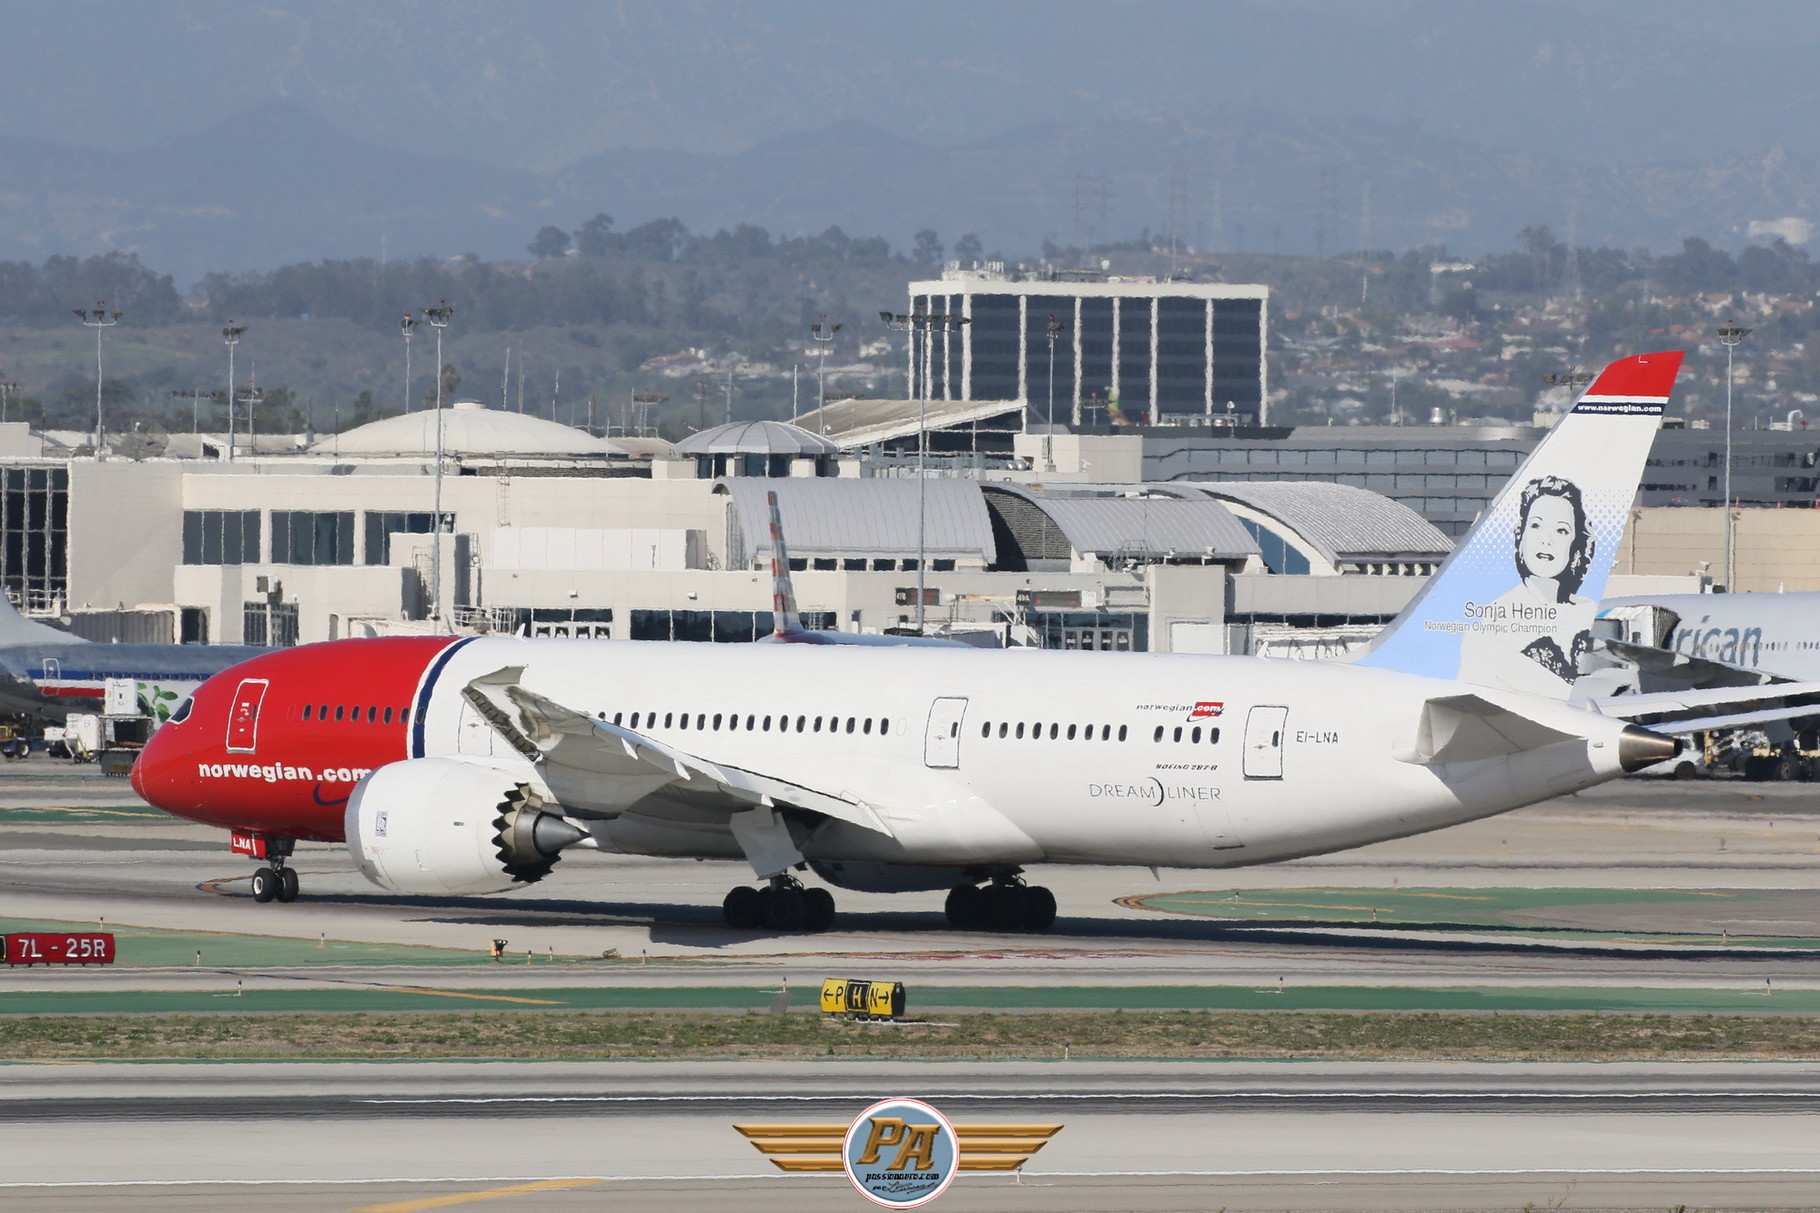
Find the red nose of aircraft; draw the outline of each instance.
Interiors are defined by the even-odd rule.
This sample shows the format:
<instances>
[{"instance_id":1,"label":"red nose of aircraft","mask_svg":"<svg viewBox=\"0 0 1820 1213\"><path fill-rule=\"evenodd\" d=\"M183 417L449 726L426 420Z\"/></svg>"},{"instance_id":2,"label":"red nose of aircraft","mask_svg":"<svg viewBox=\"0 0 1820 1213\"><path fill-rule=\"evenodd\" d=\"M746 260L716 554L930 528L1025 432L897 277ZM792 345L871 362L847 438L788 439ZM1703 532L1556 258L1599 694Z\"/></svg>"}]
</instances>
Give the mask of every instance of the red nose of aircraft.
<instances>
[{"instance_id":1,"label":"red nose of aircraft","mask_svg":"<svg viewBox=\"0 0 1820 1213\"><path fill-rule=\"evenodd\" d=\"M447 636L335 641L272 652L230 668L206 680L144 747L131 772L132 787L145 801L171 814L239 831L291 838L340 841L344 807L355 783L374 768L410 757L410 729L420 693L427 703L426 670L455 640Z\"/></svg>"}]
</instances>

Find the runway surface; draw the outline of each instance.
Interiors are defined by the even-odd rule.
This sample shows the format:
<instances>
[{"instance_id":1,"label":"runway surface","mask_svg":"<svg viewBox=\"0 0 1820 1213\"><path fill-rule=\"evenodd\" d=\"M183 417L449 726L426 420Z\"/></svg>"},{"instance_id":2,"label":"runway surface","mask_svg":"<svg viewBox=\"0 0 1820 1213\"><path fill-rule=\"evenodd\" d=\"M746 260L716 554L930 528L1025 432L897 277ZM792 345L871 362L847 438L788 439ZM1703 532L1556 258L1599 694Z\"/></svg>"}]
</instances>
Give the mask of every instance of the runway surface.
<instances>
[{"instance_id":1,"label":"runway surface","mask_svg":"<svg viewBox=\"0 0 1820 1213\"><path fill-rule=\"evenodd\" d=\"M731 1124L847 1121L879 1094L915 1094L965 1123L1059 1122L1065 1126L1019 1177L965 1175L940 1203L947 1209L1340 1209L1812 1207L1820 1196L1820 1066L1143 1064L617 1063L13 1067L0 1068L4 1200L9 1210L100 1208L409 1209L448 1197L484 1197L486 1209L697 1208L725 1199L753 1209L853 1209L863 1206L842 1180L774 1173Z\"/></svg>"},{"instance_id":2,"label":"runway surface","mask_svg":"<svg viewBox=\"0 0 1820 1213\"><path fill-rule=\"evenodd\" d=\"M1062 905L1055 931L1039 938L952 932L939 915L941 894L841 894L837 929L817 937L728 932L717 918L721 895L750 874L737 865L575 857L537 887L500 899L402 900L364 884L338 849L303 848L304 899L259 907L245 895L249 861L227 854L222 833L163 818L135 802L125 782L30 764L0 769L0 918L114 928L141 962L110 969L0 972L0 1010L62 995L199 997L238 1011L288 991L397 986L475 994L439 1002L486 1010L497 995L659 991L676 1000L735 989L762 1006L786 983L802 993L825 975L897 976L928 995L990 989L1033 1007L1077 991L1289 989L1276 1005L1297 1006L1302 988L1449 997L1466 988L1518 997L1577 991L1589 1007L1630 998L1733 1000L1741 1011L1801 1011L1820 989L1820 792L1810 786L1630 781L1450 831L1301 863L1214 872L1038 869ZM12 1210L420 1210L472 1203L486 1210L697 1209L716 1203L792 1213L866 1207L841 1179L775 1174L729 1126L737 1120L844 1120L882 1094L924 1095L963 1120L1061 1122L1067 1126L1020 1177L966 1175L937 1205L948 1210L1820 1208L1820 1066L1803 1064L1522 1066L1289 1063L368 1063L364 1064L0 1065L0 1202ZM490 939L508 938L508 965L486 960Z\"/></svg>"},{"instance_id":3,"label":"runway surface","mask_svg":"<svg viewBox=\"0 0 1820 1213\"><path fill-rule=\"evenodd\" d=\"M112 970L8 972L5 990L221 989L231 979L255 990L352 979L459 988L710 986L767 989L817 982L831 967L888 973L927 987L1147 985L1650 988L1740 991L1820 990L1820 790L1811 785L1631 780L1451 830L1297 863L1215 871L1037 868L1029 875L1056 890L1061 916L1042 937L955 933L940 916L941 893L890 896L840 891L836 929L816 936L730 932L718 921L721 895L751 874L743 865L575 856L535 887L495 898L399 899L364 882L339 847L300 846L304 896L292 906L254 904L246 892L250 861L226 853L224 832L172 820L136 802L127 784L36 760L0 769L0 919L147 929L135 962ZM486 963L493 938L508 940L507 965Z\"/></svg>"}]
</instances>

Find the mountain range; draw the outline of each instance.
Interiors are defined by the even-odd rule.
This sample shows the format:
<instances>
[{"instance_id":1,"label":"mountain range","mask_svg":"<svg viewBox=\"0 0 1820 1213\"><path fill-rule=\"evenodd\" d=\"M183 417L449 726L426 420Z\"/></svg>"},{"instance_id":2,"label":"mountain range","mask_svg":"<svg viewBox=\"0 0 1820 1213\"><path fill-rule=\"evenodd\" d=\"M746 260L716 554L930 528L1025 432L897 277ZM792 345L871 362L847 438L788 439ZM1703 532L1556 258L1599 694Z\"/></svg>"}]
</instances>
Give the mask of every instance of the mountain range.
<instances>
[{"instance_id":1,"label":"mountain range","mask_svg":"<svg viewBox=\"0 0 1820 1213\"><path fill-rule=\"evenodd\" d=\"M728 152L634 149L597 153L548 173L392 148L339 129L293 100L265 101L208 129L139 150L110 151L0 136L0 260L124 250L186 283L211 270L245 271L318 258L475 254L490 259L523 257L531 235L546 223L569 229L598 211L614 215L619 229L673 215L698 232L749 222L785 236L840 226L853 236L883 234L901 249L918 229L935 229L947 243L974 231L989 251L1027 258L1046 240L1131 239L1145 228L1206 250L1299 253L1444 244L1460 256L1510 248L1522 227L1543 222L1584 245L1673 249L1688 235L1734 246L1751 237L1781 233L1799 241L1820 207L1820 159L1776 147L1646 163L1595 162L1468 141L1412 123L1301 115L1245 99L1192 104L1166 114L1036 124L944 147L847 119Z\"/></svg>"}]
</instances>

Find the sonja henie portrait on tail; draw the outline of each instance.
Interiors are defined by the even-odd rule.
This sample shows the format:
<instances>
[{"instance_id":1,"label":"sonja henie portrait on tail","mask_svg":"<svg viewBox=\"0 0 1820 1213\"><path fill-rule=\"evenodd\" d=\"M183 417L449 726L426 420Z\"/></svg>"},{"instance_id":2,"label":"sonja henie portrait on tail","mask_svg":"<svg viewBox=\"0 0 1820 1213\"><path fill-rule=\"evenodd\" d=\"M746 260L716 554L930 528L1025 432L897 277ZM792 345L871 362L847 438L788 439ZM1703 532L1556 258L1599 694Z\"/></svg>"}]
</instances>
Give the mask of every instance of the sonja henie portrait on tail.
<instances>
[{"instance_id":1,"label":"sonja henie portrait on tail","mask_svg":"<svg viewBox=\"0 0 1820 1213\"><path fill-rule=\"evenodd\" d=\"M1528 481L1522 489L1513 552L1518 584L1493 601L1468 607L1478 626L1462 635L1461 677L1533 693L1556 694L1578 678L1580 661L1591 645L1590 626L1597 602L1578 593L1593 559L1595 543L1579 486L1561 476L1544 476ZM1511 661L1513 651L1524 660Z\"/></svg>"}]
</instances>

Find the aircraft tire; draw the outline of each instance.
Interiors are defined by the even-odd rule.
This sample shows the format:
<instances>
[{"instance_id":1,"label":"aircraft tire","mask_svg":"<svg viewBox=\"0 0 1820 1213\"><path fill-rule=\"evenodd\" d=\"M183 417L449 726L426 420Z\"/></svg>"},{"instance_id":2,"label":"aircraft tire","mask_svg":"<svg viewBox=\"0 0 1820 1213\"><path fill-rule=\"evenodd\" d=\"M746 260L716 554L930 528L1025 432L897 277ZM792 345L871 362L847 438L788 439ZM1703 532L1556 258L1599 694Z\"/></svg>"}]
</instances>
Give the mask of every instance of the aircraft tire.
<instances>
[{"instance_id":1,"label":"aircraft tire","mask_svg":"<svg viewBox=\"0 0 1820 1213\"><path fill-rule=\"evenodd\" d=\"M993 885L984 890L985 917L988 928L994 932L1011 933L1021 933L1027 929L1029 902L1026 889L1022 886L1008 885Z\"/></svg>"},{"instance_id":2,"label":"aircraft tire","mask_svg":"<svg viewBox=\"0 0 1820 1213\"><path fill-rule=\"evenodd\" d=\"M817 887L804 890L801 896L803 905L803 930L810 932L824 932L833 925L836 911L835 899L827 889Z\"/></svg>"},{"instance_id":3,"label":"aircraft tire","mask_svg":"<svg viewBox=\"0 0 1820 1213\"><path fill-rule=\"evenodd\" d=\"M275 892L275 899L281 903L290 903L295 901L298 895L300 886L299 878L295 870L287 867L276 871L278 886Z\"/></svg>"},{"instance_id":4,"label":"aircraft tire","mask_svg":"<svg viewBox=\"0 0 1820 1213\"><path fill-rule=\"evenodd\" d=\"M1045 932L1053 925L1057 911L1056 901L1052 892L1044 886L1029 886L1024 891L1026 904L1024 929L1034 933Z\"/></svg>"},{"instance_id":5,"label":"aircraft tire","mask_svg":"<svg viewBox=\"0 0 1820 1213\"><path fill-rule=\"evenodd\" d=\"M750 930L760 926L761 893L757 889L742 885L730 890L723 902L723 917L729 929Z\"/></svg>"},{"instance_id":6,"label":"aircraft tire","mask_svg":"<svg viewBox=\"0 0 1820 1213\"><path fill-rule=\"evenodd\" d=\"M789 932L803 929L805 910L801 890L788 888L782 889L768 888L760 891L760 913L761 925L772 931Z\"/></svg>"},{"instance_id":7,"label":"aircraft tire","mask_svg":"<svg viewBox=\"0 0 1820 1213\"><path fill-rule=\"evenodd\" d=\"M276 895L278 883L271 869L261 868L255 871L251 879L252 894L255 901L261 903L270 903Z\"/></svg>"},{"instance_id":8,"label":"aircraft tire","mask_svg":"<svg viewBox=\"0 0 1820 1213\"><path fill-rule=\"evenodd\" d=\"M973 884L962 884L952 889L946 898L944 909L950 925L953 929L970 931L982 929L986 921L985 891Z\"/></svg>"}]
</instances>

